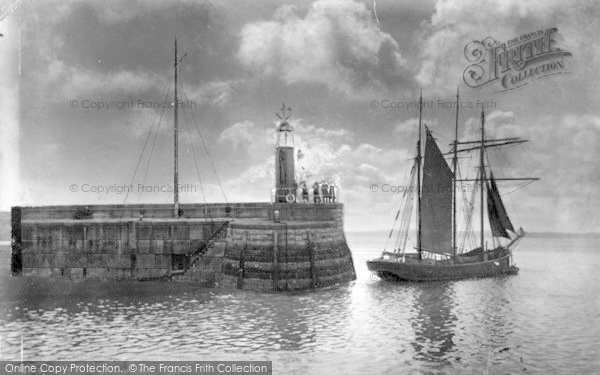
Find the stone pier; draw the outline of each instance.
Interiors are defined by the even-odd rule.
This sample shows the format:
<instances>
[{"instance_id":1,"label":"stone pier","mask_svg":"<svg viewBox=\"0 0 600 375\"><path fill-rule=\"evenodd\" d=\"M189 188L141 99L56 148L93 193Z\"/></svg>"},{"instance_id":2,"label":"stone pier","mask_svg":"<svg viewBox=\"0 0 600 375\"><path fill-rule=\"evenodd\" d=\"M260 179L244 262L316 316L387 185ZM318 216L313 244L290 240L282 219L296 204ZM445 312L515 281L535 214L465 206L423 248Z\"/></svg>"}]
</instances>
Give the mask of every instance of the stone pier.
<instances>
[{"instance_id":1,"label":"stone pier","mask_svg":"<svg viewBox=\"0 0 600 375\"><path fill-rule=\"evenodd\" d=\"M314 289L354 280L355 274L351 255L343 230L343 205L339 203L309 204L265 203L234 203L230 204L181 204L179 218L173 218L172 205L112 205L12 207L12 275L104 280L132 279L143 280L164 280L194 282L211 287L235 288L263 291L277 291ZM279 222L274 222L274 211L279 211Z\"/></svg>"}]
</instances>

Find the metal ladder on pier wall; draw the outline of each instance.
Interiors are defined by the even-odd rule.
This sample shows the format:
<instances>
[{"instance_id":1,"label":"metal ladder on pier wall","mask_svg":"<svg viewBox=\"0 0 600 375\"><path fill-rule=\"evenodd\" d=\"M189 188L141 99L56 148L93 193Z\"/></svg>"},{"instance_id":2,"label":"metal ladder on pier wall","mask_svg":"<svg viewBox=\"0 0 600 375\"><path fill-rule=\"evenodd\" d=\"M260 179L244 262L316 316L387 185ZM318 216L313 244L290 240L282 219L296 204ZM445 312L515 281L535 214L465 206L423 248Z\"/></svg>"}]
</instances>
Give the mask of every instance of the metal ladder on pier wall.
<instances>
[{"instance_id":1,"label":"metal ladder on pier wall","mask_svg":"<svg viewBox=\"0 0 600 375\"><path fill-rule=\"evenodd\" d=\"M172 270L167 274L157 277L148 277L140 278L137 280L142 281L169 280L178 275L183 275L196 265L209 249L213 246L215 242L223 238L226 232L229 222L225 221L214 231L204 244L198 248L187 254L189 261L183 269L176 270Z\"/></svg>"},{"instance_id":2,"label":"metal ladder on pier wall","mask_svg":"<svg viewBox=\"0 0 600 375\"><path fill-rule=\"evenodd\" d=\"M204 244L198 248L187 254L189 260L184 268L180 270L174 270L169 273L168 277L171 278L178 275L183 275L191 269L195 267L201 259L206 253L215 243L217 241L223 238L226 233L226 229L228 226L229 222L225 221L214 231Z\"/></svg>"}]
</instances>

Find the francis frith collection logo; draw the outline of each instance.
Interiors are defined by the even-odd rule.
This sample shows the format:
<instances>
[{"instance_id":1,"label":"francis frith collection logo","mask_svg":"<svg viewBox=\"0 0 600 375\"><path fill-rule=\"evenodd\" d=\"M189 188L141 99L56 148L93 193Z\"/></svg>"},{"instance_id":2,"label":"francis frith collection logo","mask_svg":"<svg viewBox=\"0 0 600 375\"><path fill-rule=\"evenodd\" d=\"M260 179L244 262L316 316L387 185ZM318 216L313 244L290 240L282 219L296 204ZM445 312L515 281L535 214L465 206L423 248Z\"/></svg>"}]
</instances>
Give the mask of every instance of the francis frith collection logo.
<instances>
[{"instance_id":1,"label":"francis frith collection logo","mask_svg":"<svg viewBox=\"0 0 600 375\"><path fill-rule=\"evenodd\" d=\"M491 37L478 41L473 41L466 45L464 51L465 58L471 63L465 70L463 74L463 80L469 86L474 88L497 82L501 88L499 92L510 90L526 85L534 80L568 72L565 65L565 57L573 56L569 52L557 47L555 39L558 29L554 27L525 34L505 42L501 43Z\"/></svg>"}]
</instances>

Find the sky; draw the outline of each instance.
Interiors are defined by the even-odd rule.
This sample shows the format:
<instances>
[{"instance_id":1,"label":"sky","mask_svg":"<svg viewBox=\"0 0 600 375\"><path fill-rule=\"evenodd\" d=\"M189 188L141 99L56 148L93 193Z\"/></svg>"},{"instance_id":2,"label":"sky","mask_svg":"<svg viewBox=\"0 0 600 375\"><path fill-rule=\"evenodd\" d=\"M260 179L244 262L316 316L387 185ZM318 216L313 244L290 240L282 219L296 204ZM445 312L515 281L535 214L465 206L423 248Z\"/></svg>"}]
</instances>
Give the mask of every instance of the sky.
<instances>
[{"instance_id":1,"label":"sky","mask_svg":"<svg viewBox=\"0 0 600 375\"><path fill-rule=\"evenodd\" d=\"M296 162L297 180L334 180L340 187L347 230L389 229L402 196L389 190L407 185L407 175L414 158L418 114L415 104L421 90L426 104L422 117L445 152L453 138L456 112L452 105L458 87L464 107L459 112L459 139L464 140L478 137L480 110L485 109L488 137L522 137L530 142L491 153L489 162L496 177L540 177L536 183L500 182L513 223L531 231L598 232L600 205L600 87L597 70L600 65L600 5L592 1L419 1L361 1L345 0L287 1L37 1L6 2L0 9L0 65L4 73L0 79L0 211L16 205L32 205L172 202L172 192L139 192L138 185L165 187L172 183L173 153L173 109L162 104L172 102L174 38L178 40L180 96L188 103L180 112L180 183L189 187L179 195L182 202L269 201L274 182L274 149L277 113L283 102L291 108L296 147L304 156ZM573 55L563 59L567 73L532 81L516 89L500 92L497 82L473 88L465 84L462 74L470 63L465 56L465 45L490 37L502 42L536 31L556 27L555 44ZM461 173L472 174L474 166L462 159ZM134 184L128 195L123 188Z\"/></svg>"}]
</instances>

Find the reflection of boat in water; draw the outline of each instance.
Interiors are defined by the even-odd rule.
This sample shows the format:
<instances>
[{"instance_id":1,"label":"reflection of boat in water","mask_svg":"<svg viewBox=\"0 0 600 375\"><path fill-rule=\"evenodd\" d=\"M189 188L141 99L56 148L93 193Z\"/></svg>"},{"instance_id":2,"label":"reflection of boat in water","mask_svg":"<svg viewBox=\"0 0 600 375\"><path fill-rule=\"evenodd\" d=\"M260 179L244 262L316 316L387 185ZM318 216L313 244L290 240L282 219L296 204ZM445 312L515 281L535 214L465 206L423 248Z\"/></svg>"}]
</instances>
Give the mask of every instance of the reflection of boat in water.
<instances>
[{"instance_id":1,"label":"reflection of boat in water","mask_svg":"<svg viewBox=\"0 0 600 375\"><path fill-rule=\"evenodd\" d=\"M400 210L396 216L396 222L400 218L400 226L393 251L384 250L380 257L367 262L368 269L386 280L430 281L492 276L502 274L515 274L519 270L512 262L512 249L525 234L522 229L515 230L506 210L496 184L496 180L537 180L533 178L494 178L485 149L526 142L518 138L485 139L485 118L483 110L481 116L481 139L458 142L458 94L457 104L455 136L451 152L453 169L449 167L430 130L425 126L425 148L423 160L421 160L422 96L420 100L419 123L419 139L417 143L417 154L411 173L409 186L416 184L416 189L406 189ZM459 179L458 153L467 153L479 150L478 173L474 179ZM457 182L475 182L475 188L469 199L463 190L464 230L459 244L457 216ZM468 237L472 236L471 241L475 244L474 231L471 227L477 190L479 191L480 227L479 246L474 245L470 251L464 251ZM415 194L417 210L416 221L417 231L416 252L405 252L411 223ZM487 205L488 224L491 230L493 247L488 248L484 235L484 209ZM393 228L388 238L392 238Z\"/></svg>"},{"instance_id":2,"label":"reflection of boat in water","mask_svg":"<svg viewBox=\"0 0 600 375\"><path fill-rule=\"evenodd\" d=\"M448 353L452 352L455 345L453 340L455 335L454 331L458 320L456 316L453 312L454 300L454 293L448 282L438 284L428 284L418 288L415 293L414 307L416 311L416 315L410 319L415 334L415 338L412 344L415 351L415 358L424 360L437 362L446 360Z\"/></svg>"}]
</instances>

